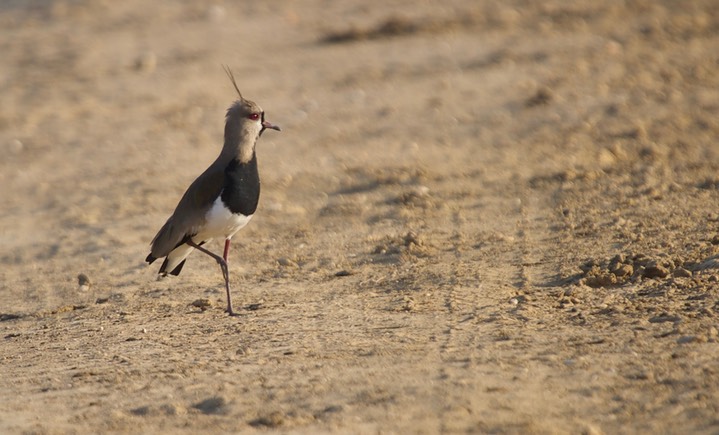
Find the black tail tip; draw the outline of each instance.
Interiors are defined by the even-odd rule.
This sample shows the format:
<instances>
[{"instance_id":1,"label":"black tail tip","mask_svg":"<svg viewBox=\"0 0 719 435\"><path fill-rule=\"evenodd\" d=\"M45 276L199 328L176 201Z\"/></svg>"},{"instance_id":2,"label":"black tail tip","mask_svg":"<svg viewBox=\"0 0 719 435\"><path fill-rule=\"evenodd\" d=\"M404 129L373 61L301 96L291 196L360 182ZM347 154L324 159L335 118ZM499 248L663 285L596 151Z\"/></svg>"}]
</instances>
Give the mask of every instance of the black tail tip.
<instances>
[{"instance_id":1,"label":"black tail tip","mask_svg":"<svg viewBox=\"0 0 719 435\"><path fill-rule=\"evenodd\" d=\"M155 257L151 254L150 254L146 257L145 261L150 264L152 264L157 258Z\"/></svg>"},{"instance_id":2,"label":"black tail tip","mask_svg":"<svg viewBox=\"0 0 719 435\"><path fill-rule=\"evenodd\" d=\"M180 273L184 265L186 260L183 260L178 266L169 273L174 276L178 276Z\"/></svg>"}]
</instances>

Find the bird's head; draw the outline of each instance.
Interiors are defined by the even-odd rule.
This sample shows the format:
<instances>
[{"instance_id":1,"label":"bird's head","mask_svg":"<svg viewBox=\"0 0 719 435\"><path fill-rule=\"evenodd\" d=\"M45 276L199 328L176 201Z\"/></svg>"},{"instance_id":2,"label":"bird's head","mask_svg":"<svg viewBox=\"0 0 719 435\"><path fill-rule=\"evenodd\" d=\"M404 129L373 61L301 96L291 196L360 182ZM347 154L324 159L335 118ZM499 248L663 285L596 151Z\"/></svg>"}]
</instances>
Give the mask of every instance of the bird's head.
<instances>
[{"instance_id":1,"label":"bird's head","mask_svg":"<svg viewBox=\"0 0 719 435\"><path fill-rule=\"evenodd\" d=\"M225 143L239 147L239 156L241 161L248 161L252 157L256 141L266 129L281 130L278 126L274 125L265 119L265 113L258 104L243 97L236 83L233 75L229 68L225 67L226 72L237 92L239 97L228 110L226 115L225 138Z\"/></svg>"}]
</instances>

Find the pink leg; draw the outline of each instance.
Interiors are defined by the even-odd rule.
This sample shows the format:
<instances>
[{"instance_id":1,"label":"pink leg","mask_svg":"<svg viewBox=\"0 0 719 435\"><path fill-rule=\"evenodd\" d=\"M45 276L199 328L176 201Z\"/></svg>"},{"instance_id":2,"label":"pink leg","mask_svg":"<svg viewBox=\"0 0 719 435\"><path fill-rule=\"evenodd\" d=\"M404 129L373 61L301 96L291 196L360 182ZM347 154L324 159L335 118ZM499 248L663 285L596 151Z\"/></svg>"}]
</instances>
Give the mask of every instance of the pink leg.
<instances>
[{"instance_id":1,"label":"pink leg","mask_svg":"<svg viewBox=\"0 0 719 435\"><path fill-rule=\"evenodd\" d=\"M229 271L227 263L223 258L213 253L201 246L196 244L191 240L186 243L190 246L208 255L217 261L221 268L225 284L227 296L227 311L230 316L238 315L233 311L231 296L229 278ZM227 252L227 248L229 244L229 240L228 239L225 250L225 255Z\"/></svg>"},{"instance_id":2,"label":"pink leg","mask_svg":"<svg viewBox=\"0 0 719 435\"><path fill-rule=\"evenodd\" d=\"M229 251L231 239L226 239L225 244L223 256L223 258L227 263Z\"/></svg>"}]
</instances>

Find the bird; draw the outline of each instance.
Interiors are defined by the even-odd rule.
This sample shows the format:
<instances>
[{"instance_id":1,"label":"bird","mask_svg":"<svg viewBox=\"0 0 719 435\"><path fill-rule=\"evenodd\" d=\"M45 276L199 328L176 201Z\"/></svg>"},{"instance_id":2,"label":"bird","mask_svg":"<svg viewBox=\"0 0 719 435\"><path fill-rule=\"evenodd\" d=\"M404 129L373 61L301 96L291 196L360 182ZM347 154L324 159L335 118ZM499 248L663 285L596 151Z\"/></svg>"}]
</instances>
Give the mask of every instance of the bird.
<instances>
[{"instance_id":1,"label":"bird","mask_svg":"<svg viewBox=\"0 0 719 435\"><path fill-rule=\"evenodd\" d=\"M180 274L190 253L197 250L213 258L220 266L224 280L227 297L227 313L232 316L236 315L232 305L228 261L231 238L249 222L257 209L260 193L260 182L256 152L256 143L267 129L281 131L280 127L265 120L265 113L259 105L243 97L230 68L223 66L239 97L227 110L224 133L224 143L220 154L208 168L191 183L181 198L174 211L152 240L150 252L145 261L150 264L161 258L165 257L158 274L163 277L169 274L176 276ZM224 238L224 250L222 256L212 252L204 246L212 240Z\"/></svg>"}]
</instances>

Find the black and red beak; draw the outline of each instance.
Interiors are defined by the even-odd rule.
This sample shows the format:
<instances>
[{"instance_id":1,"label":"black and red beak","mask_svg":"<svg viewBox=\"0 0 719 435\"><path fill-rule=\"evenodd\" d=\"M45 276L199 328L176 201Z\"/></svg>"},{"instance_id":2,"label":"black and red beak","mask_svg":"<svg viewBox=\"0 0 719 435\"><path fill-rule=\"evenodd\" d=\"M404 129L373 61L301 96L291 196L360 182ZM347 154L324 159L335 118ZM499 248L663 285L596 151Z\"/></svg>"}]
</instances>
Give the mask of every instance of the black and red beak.
<instances>
[{"instance_id":1,"label":"black and red beak","mask_svg":"<svg viewBox=\"0 0 719 435\"><path fill-rule=\"evenodd\" d=\"M262 123L262 128L261 132L265 130L266 129L272 129L277 131L281 131L280 127L276 125L274 125L264 119L264 112L262 112L262 120L261 125Z\"/></svg>"},{"instance_id":2,"label":"black and red beak","mask_svg":"<svg viewBox=\"0 0 719 435\"><path fill-rule=\"evenodd\" d=\"M262 124L263 130L266 129L272 129L277 131L281 131L280 127L276 125L274 125L267 121L262 121Z\"/></svg>"}]
</instances>

